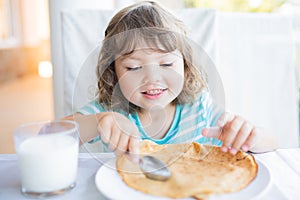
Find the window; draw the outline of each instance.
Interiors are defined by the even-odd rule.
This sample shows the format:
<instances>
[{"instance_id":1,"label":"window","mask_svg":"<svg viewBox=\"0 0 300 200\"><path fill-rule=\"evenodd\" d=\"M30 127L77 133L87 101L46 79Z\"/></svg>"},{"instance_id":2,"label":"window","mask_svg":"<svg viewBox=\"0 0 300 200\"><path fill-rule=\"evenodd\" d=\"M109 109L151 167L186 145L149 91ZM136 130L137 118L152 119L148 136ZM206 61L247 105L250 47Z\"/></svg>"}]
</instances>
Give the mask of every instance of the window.
<instances>
[{"instance_id":1,"label":"window","mask_svg":"<svg viewBox=\"0 0 300 200\"><path fill-rule=\"evenodd\" d=\"M19 45L21 40L20 35L20 21L18 12L19 8L19 5L18 0L0 0L0 48L7 48L14 47Z\"/></svg>"},{"instance_id":2,"label":"window","mask_svg":"<svg viewBox=\"0 0 300 200\"><path fill-rule=\"evenodd\" d=\"M238 12L272 12L281 7L287 0L221 0L184 0L185 2L185 6L188 7L200 7L213 8L221 11Z\"/></svg>"}]
</instances>

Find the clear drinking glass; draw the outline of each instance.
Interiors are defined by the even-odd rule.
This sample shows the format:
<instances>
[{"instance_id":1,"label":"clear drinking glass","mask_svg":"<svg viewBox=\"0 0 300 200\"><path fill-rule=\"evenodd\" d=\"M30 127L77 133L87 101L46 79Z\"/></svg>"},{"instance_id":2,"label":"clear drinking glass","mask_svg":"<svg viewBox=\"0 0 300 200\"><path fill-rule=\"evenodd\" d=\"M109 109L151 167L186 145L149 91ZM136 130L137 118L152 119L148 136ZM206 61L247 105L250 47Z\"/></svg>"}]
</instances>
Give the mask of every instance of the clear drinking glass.
<instances>
[{"instance_id":1,"label":"clear drinking glass","mask_svg":"<svg viewBox=\"0 0 300 200\"><path fill-rule=\"evenodd\" d=\"M78 127L77 122L65 120L53 120L55 121L36 122L25 124L23 124L16 128L14 135L15 148L17 153L19 166L21 174L21 178L22 186L21 190L24 195L34 197L44 197L61 194L75 187L77 173L79 141L78 132Z\"/></svg>"}]
</instances>

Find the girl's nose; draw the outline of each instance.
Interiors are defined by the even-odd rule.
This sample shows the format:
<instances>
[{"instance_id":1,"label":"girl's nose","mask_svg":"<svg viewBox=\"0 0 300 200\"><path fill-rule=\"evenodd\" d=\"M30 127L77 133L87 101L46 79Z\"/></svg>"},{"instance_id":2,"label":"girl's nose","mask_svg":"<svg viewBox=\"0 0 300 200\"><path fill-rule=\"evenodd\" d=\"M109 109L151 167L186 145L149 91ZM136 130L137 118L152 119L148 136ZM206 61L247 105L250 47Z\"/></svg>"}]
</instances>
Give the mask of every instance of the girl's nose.
<instances>
[{"instance_id":1,"label":"girl's nose","mask_svg":"<svg viewBox=\"0 0 300 200\"><path fill-rule=\"evenodd\" d=\"M144 70L144 78L143 76L144 82L156 82L160 80L161 78L161 73L160 69L158 65L149 65L145 66L143 70Z\"/></svg>"}]
</instances>

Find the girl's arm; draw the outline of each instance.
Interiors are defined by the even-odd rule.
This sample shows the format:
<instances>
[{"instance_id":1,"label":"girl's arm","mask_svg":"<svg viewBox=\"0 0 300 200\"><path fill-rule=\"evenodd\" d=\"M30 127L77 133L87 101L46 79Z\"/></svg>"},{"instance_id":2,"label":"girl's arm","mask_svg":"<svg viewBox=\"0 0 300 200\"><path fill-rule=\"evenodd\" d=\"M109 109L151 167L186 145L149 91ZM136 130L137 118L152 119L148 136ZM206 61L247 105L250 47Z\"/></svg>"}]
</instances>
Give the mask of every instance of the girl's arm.
<instances>
[{"instance_id":1,"label":"girl's arm","mask_svg":"<svg viewBox=\"0 0 300 200\"><path fill-rule=\"evenodd\" d=\"M84 115L77 113L72 115L64 117L63 119L75 121L78 123L79 127L80 140L80 144L86 143L86 142L90 141L99 135L99 133L97 129L98 124L97 120L97 116L96 114L90 115Z\"/></svg>"},{"instance_id":2,"label":"girl's arm","mask_svg":"<svg viewBox=\"0 0 300 200\"><path fill-rule=\"evenodd\" d=\"M235 154L238 150L242 149L244 151L250 151L256 153L260 153L274 150L279 147L277 140L274 134L272 134L264 129L256 127L241 117L234 115L230 113L226 113L218 120L217 124L218 128L207 128L203 129L202 134L207 137L212 137L220 139L222 141L222 145L221 150L225 152L230 151L230 153Z\"/></svg>"},{"instance_id":3,"label":"girl's arm","mask_svg":"<svg viewBox=\"0 0 300 200\"><path fill-rule=\"evenodd\" d=\"M125 116L115 112L102 112L93 115L89 115L73 114L75 115L65 117L64 119L76 121L79 125L80 140L82 144L91 140L100 135L101 140L109 145L110 150L114 151L116 155L120 155L127 151L136 156L139 152L139 141L140 141L138 129L135 124L134 124L127 118Z\"/></svg>"}]
</instances>

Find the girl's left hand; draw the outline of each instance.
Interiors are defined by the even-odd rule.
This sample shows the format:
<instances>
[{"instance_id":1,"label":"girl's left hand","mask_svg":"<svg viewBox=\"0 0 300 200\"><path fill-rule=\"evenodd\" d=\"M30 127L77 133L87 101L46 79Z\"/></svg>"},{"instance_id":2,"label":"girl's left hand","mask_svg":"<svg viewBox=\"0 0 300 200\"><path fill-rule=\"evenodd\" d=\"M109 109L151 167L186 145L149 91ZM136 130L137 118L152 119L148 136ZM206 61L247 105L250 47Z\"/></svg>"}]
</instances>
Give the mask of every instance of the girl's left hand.
<instances>
[{"instance_id":1,"label":"girl's left hand","mask_svg":"<svg viewBox=\"0 0 300 200\"><path fill-rule=\"evenodd\" d=\"M251 150L255 145L258 135L259 129L254 126L240 116L237 116L230 113L224 113L217 122L217 127L208 128L204 128L202 131L203 136L208 137L212 137L217 138L222 141L222 145L221 150L224 152L230 151L231 154L236 154L238 150L242 149L244 152Z\"/></svg>"}]
</instances>

